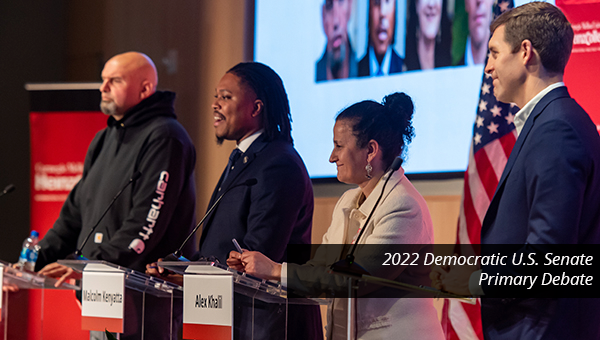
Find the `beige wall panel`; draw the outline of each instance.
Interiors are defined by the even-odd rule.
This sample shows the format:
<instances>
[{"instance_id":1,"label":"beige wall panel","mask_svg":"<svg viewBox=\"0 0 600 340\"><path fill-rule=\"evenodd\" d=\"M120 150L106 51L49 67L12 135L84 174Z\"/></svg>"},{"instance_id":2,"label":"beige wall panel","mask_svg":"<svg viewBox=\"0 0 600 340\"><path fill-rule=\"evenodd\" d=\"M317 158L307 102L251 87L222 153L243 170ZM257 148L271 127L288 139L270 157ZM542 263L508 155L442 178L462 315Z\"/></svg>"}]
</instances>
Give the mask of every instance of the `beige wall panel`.
<instances>
[{"instance_id":1,"label":"beige wall panel","mask_svg":"<svg viewBox=\"0 0 600 340\"><path fill-rule=\"evenodd\" d=\"M429 208L434 228L435 243L440 244L454 244L456 239L456 234L460 205L461 196L458 195L454 196L426 196L424 197Z\"/></svg>"},{"instance_id":2,"label":"beige wall panel","mask_svg":"<svg viewBox=\"0 0 600 340\"><path fill-rule=\"evenodd\" d=\"M197 199L200 218L206 210L212 192L221 174L227 163L230 152L235 146L235 142L227 142L217 147L213 129L213 118L211 106L214 99L215 88L218 82L227 70L239 62L243 61L244 53L244 22L245 10L244 1L200 1L199 35L198 36L200 48L197 59L200 79L197 94L200 105L199 113L199 120L196 133L199 137L197 149L198 153L197 170Z\"/></svg>"}]
</instances>

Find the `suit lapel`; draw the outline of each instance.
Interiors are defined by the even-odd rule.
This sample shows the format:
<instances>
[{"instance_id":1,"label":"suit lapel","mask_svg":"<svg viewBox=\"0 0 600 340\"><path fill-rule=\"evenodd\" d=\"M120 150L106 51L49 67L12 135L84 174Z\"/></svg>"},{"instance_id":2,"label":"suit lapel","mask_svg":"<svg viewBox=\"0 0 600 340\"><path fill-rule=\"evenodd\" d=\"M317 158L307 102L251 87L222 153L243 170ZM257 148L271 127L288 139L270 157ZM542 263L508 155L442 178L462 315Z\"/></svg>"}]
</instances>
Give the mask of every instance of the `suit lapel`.
<instances>
[{"instance_id":1,"label":"suit lapel","mask_svg":"<svg viewBox=\"0 0 600 340\"><path fill-rule=\"evenodd\" d=\"M225 181L222 180L225 173L225 169L222 173L218 183L213 192L207 211L212 206L219 196L226 192L231 185L240 184L236 180L245 169L254 161L257 156L268 144L265 140L265 134L263 133L256 139L234 164L234 168L230 172ZM217 209L215 209L210 217L205 222L202 231L202 235L200 245L201 245L204 238L211 224L211 222Z\"/></svg>"},{"instance_id":2,"label":"suit lapel","mask_svg":"<svg viewBox=\"0 0 600 340\"><path fill-rule=\"evenodd\" d=\"M515 163L522 148L538 117L553 100L563 97L569 97L566 87L560 87L551 91L543 97L533 109L515 143L502 174L492 200L484 218L481 235L483 236L487 230L491 222L490 219L495 219L496 210L503 192L505 183ZM490 211L493 211L493 216L488 216Z\"/></svg>"},{"instance_id":3,"label":"suit lapel","mask_svg":"<svg viewBox=\"0 0 600 340\"><path fill-rule=\"evenodd\" d=\"M267 144L264 139L265 139L265 135L263 132L238 159L234 164L234 168L232 169L227 177L223 183L221 183L221 192L225 192L231 185L239 184L237 180L238 178L244 171L254 160L259 152L262 151Z\"/></svg>"},{"instance_id":4,"label":"suit lapel","mask_svg":"<svg viewBox=\"0 0 600 340\"><path fill-rule=\"evenodd\" d=\"M223 178L225 174L226 170L227 169L224 169L217 183L217 185L213 191L209 203L209 208L215 201L217 199L220 192L219 189L220 188L223 181Z\"/></svg>"},{"instance_id":5,"label":"suit lapel","mask_svg":"<svg viewBox=\"0 0 600 340\"><path fill-rule=\"evenodd\" d=\"M530 116L527 120L512 150L503 172L497 188L499 188L503 184L511 170L522 148L524 143L528 136L537 118L552 101L558 98L569 96L568 92L564 86L551 91L545 96L538 103L534 108Z\"/></svg>"}]
</instances>

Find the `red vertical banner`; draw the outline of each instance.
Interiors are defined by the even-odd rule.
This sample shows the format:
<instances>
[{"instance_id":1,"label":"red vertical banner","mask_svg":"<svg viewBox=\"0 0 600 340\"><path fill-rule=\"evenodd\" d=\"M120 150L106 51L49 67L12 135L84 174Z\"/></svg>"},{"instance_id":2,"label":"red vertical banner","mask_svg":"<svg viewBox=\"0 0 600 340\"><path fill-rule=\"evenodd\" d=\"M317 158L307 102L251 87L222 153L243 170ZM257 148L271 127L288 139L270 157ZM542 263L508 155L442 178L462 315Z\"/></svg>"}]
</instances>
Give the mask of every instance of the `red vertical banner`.
<instances>
[{"instance_id":1,"label":"red vertical banner","mask_svg":"<svg viewBox=\"0 0 600 340\"><path fill-rule=\"evenodd\" d=\"M106 116L100 112L32 112L30 115L31 147L31 229L39 231L41 239L53 225L68 194L81 177L85 155L90 142L97 132L106 126Z\"/></svg>"},{"instance_id":2,"label":"red vertical banner","mask_svg":"<svg viewBox=\"0 0 600 340\"><path fill-rule=\"evenodd\" d=\"M106 127L107 116L98 111L100 96L97 84L84 84L84 87L69 88L70 84L58 84L58 88L52 84L41 84L39 88L29 88L31 97L30 129L31 153L31 229L39 232L41 239L53 225L69 192L82 176L84 158L89 144L98 131ZM72 325L81 325L81 309L73 291L53 290L47 289L43 293L39 290L30 290L29 295L28 328L28 339L77 339L88 340L90 333Z\"/></svg>"},{"instance_id":3,"label":"red vertical banner","mask_svg":"<svg viewBox=\"0 0 600 340\"><path fill-rule=\"evenodd\" d=\"M566 68L564 77L564 81L568 88L571 95L588 113L600 132L600 102L598 99L598 83L600 80L600 67L597 66L600 59L600 1L596 0L557 0L556 4L564 13L572 25L574 32L574 41L572 53Z\"/></svg>"}]
</instances>

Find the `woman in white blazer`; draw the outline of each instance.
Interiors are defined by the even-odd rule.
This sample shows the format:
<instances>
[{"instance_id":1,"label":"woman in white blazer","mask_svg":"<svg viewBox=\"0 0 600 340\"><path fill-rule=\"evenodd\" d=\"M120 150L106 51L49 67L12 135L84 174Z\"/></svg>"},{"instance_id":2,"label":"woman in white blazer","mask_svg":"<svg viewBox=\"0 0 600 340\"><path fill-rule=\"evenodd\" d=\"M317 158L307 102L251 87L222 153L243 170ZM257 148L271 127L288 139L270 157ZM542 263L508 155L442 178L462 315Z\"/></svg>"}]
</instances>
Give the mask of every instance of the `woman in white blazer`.
<instances>
[{"instance_id":1,"label":"woman in white blazer","mask_svg":"<svg viewBox=\"0 0 600 340\"><path fill-rule=\"evenodd\" d=\"M413 129L411 123L414 107L411 98L403 93L395 93L385 97L382 104L371 101L363 101L349 107L338 114L334 128L334 147L329 162L336 163L338 180L345 183L356 184L358 188L349 190L340 198L334 210L331 225L325 234L314 258L305 265L277 264L258 252L231 252L227 263L233 268L263 278L281 281L291 290L313 296L329 291L334 287L342 288L347 286L345 277L328 273L330 266L346 256L350 247L326 246L356 243L355 262L361 264L372 275L411 284L420 284L428 279L428 271L422 266L381 266L381 256L387 249L391 251L400 244L412 245L411 253L424 251L425 245L433 243L433 231L431 219L425 201L405 176L401 166L396 172L391 169L393 163L413 137ZM389 289L369 289L358 298L351 300L355 307L355 314L352 319L355 339L444 339L442 330L430 298L404 298L396 291L386 298ZM328 309L327 339L347 339L347 317L348 299L335 298Z\"/></svg>"}]
</instances>

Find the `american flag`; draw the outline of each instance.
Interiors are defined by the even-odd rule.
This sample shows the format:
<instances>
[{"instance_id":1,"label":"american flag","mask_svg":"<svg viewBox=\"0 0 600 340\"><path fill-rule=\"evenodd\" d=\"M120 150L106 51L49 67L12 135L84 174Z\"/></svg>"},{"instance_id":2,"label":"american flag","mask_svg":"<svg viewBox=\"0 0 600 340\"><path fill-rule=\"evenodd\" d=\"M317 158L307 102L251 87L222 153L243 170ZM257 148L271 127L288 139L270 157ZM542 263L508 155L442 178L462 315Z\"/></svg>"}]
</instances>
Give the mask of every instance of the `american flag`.
<instances>
[{"instance_id":1,"label":"american flag","mask_svg":"<svg viewBox=\"0 0 600 340\"><path fill-rule=\"evenodd\" d=\"M518 109L515 105L498 102L493 94L492 76L484 73L481 86L470 151L468 168L464 176L464 186L457 232L457 244L479 244L482 223L508 158L517 138L514 122L514 117ZM452 340L483 339L479 302L475 305L466 304L455 300L446 300L444 304L442 320L447 339ZM514 6L513 0L497 0L494 5L494 18Z\"/></svg>"}]
</instances>

